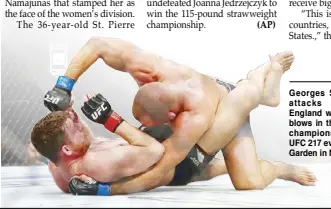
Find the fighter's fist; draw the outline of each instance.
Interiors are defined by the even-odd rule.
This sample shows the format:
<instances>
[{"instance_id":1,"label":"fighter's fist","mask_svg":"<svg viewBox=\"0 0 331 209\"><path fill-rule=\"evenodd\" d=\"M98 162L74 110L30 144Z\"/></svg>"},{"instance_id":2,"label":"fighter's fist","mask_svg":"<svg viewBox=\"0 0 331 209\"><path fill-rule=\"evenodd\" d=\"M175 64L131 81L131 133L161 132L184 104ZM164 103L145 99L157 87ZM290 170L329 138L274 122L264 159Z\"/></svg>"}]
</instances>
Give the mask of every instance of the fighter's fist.
<instances>
[{"instance_id":1,"label":"fighter's fist","mask_svg":"<svg viewBox=\"0 0 331 209\"><path fill-rule=\"evenodd\" d=\"M65 110L71 103L71 93L63 89L56 87L55 86L52 90L48 91L44 97L44 105L51 111Z\"/></svg>"},{"instance_id":2,"label":"fighter's fist","mask_svg":"<svg viewBox=\"0 0 331 209\"><path fill-rule=\"evenodd\" d=\"M110 104L109 103L101 94L97 94L96 96L93 96L87 100L84 104L81 109L85 116L94 122L101 124L105 124L105 123L113 111Z\"/></svg>"},{"instance_id":3,"label":"fighter's fist","mask_svg":"<svg viewBox=\"0 0 331 209\"><path fill-rule=\"evenodd\" d=\"M109 102L100 94L95 95L97 96L93 96L87 99L81 109L85 116L91 120L92 121L97 123L102 124L111 132L115 132L117 127L123 122L123 119L117 113L113 111Z\"/></svg>"},{"instance_id":4,"label":"fighter's fist","mask_svg":"<svg viewBox=\"0 0 331 209\"><path fill-rule=\"evenodd\" d=\"M71 95L71 91L73 87L75 81L70 78L64 76L60 76L57 81L57 82L55 86L52 90L48 91L44 97L44 105L51 111L65 110L68 106L72 104Z\"/></svg>"}]
</instances>

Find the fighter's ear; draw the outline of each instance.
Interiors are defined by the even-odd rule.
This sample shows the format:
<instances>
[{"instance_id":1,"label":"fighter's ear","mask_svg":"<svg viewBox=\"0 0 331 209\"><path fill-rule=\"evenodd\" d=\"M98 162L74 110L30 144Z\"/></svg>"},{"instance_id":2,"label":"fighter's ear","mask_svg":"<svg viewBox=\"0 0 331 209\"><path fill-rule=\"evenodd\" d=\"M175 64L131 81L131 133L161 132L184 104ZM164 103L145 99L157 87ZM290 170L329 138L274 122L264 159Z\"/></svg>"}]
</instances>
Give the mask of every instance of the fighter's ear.
<instances>
[{"instance_id":1,"label":"fighter's ear","mask_svg":"<svg viewBox=\"0 0 331 209\"><path fill-rule=\"evenodd\" d=\"M68 145L63 145L61 151L62 149L62 153L67 156L71 156L73 153L73 152Z\"/></svg>"},{"instance_id":2,"label":"fighter's ear","mask_svg":"<svg viewBox=\"0 0 331 209\"><path fill-rule=\"evenodd\" d=\"M168 112L167 116L169 121L171 121L175 119L177 115L173 112L169 111L171 112Z\"/></svg>"}]
</instances>

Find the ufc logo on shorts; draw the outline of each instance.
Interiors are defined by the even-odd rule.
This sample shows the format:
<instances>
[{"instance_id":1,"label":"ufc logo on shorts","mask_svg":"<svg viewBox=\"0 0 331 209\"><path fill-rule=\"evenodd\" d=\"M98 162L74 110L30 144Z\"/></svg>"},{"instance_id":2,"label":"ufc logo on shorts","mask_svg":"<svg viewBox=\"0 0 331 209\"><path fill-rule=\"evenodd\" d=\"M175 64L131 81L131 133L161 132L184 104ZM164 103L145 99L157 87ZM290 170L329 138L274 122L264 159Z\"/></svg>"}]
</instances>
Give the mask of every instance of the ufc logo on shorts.
<instances>
[{"instance_id":1,"label":"ufc logo on shorts","mask_svg":"<svg viewBox=\"0 0 331 209\"><path fill-rule=\"evenodd\" d=\"M200 165L200 163L196 158L192 157L190 157L190 158L195 165L198 166Z\"/></svg>"},{"instance_id":2,"label":"ufc logo on shorts","mask_svg":"<svg viewBox=\"0 0 331 209\"><path fill-rule=\"evenodd\" d=\"M107 109L107 107L104 107L104 104L106 103L102 103L102 104L94 113L93 111L92 117L95 121L101 114L101 112Z\"/></svg>"},{"instance_id":3,"label":"ufc logo on shorts","mask_svg":"<svg viewBox=\"0 0 331 209\"><path fill-rule=\"evenodd\" d=\"M59 104L57 103L61 100L58 98L54 97L47 94L45 98L44 99L45 101L50 102L53 104Z\"/></svg>"}]
</instances>

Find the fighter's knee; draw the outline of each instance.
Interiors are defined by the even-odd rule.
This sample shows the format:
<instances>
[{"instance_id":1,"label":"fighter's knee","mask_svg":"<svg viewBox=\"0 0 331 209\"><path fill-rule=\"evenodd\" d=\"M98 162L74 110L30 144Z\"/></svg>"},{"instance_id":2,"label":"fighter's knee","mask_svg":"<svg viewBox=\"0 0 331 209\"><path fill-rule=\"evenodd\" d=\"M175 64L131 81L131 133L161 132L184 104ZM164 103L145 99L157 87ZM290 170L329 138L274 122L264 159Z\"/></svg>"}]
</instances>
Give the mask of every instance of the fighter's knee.
<instances>
[{"instance_id":1,"label":"fighter's knee","mask_svg":"<svg viewBox=\"0 0 331 209\"><path fill-rule=\"evenodd\" d=\"M258 185L252 186L254 185L251 185L247 186L238 186L234 188L239 191L255 190L263 190L265 187L262 185Z\"/></svg>"},{"instance_id":2,"label":"fighter's knee","mask_svg":"<svg viewBox=\"0 0 331 209\"><path fill-rule=\"evenodd\" d=\"M263 180L250 180L236 184L234 184L235 189L238 190L262 190L266 188L266 185Z\"/></svg>"},{"instance_id":3,"label":"fighter's knee","mask_svg":"<svg viewBox=\"0 0 331 209\"><path fill-rule=\"evenodd\" d=\"M94 53L98 54L100 56L103 54L101 53L105 47L104 48L105 44L104 43L105 39L101 37L95 36L91 38L90 38L87 43L86 45L89 46L89 49L94 51Z\"/></svg>"}]
</instances>

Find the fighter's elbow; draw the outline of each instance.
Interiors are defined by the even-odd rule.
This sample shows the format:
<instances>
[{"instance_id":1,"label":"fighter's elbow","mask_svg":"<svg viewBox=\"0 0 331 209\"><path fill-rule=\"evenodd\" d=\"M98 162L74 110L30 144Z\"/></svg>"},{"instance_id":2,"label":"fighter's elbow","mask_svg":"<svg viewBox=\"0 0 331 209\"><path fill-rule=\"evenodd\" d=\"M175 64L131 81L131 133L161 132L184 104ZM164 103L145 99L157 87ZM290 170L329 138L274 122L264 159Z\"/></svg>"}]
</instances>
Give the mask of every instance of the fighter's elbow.
<instances>
[{"instance_id":1,"label":"fighter's elbow","mask_svg":"<svg viewBox=\"0 0 331 209\"><path fill-rule=\"evenodd\" d=\"M95 36L91 38L90 38L88 42L88 44L93 45L100 45L101 42L102 44L103 38L101 37Z\"/></svg>"},{"instance_id":2,"label":"fighter's elbow","mask_svg":"<svg viewBox=\"0 0 331 209\"><path fill-rule=\"evenodd\" d=\"M58 188L64 193L68 193L70 192L69 190L69 186L68 182L60 181L56 179L55 178L55 183Z\"/></svg>"},{"instance_id":3,"label":"fighter's elbow","mask_svg":"<svg viewBox=\"0 0 331 209\"><path fill-rule=\"evenodd\" d=\"M166 148L162 145L164 144L158 143L156 144L155 145L150 147L150 149L153 154L155 163L159 161L162 157L164 153L165 149Z\"/></svg>"},{"instance_id":4,"label":"fighter's elbow","mask_svg":"<svg viewBox=\"0 0 331 209\"><path fill-rule=\"evenodd\" d=\"M60 190L64 193L70 193L69 188L60 188Z\"/></svg>"},{"instance_id":5,"label":"fighter's elbow","mask_svg":"<svg viewBox=\"0 0 331 209\"><path fill-rule=\"evenodd\" d=\"M105 44L105 39L101 37L95 36L91 38L90 38L88 42L87 43L88 47L89 45L90 50L92 50L98 57L102 57L103 53L103 50L105 45L104 42Z\"/></svg>"}]
</instances>

